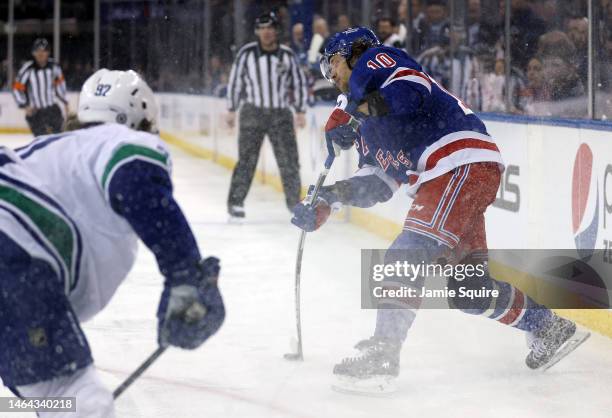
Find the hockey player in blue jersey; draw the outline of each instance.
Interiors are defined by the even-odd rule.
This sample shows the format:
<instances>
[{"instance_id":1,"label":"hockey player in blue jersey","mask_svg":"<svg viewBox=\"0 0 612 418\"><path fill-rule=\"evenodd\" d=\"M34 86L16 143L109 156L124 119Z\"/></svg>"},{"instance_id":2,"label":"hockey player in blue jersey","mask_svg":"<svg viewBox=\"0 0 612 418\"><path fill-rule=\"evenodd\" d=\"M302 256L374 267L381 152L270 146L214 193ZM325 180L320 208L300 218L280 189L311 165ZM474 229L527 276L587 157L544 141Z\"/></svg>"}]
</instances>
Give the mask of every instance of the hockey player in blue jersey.
<instances>
[{"instance_id":1,"label":"hockey player in blue jersey","mask_svg":"<svg viewBox=\"0 0 612 418\"><path fill-rule=\"evenodd\" d=\"M98 378L86 337L79 324L93 317L104 308L134 265L139 239L155 254L160 273L164 276L162 296L157 310L159 345L195 349L217 331L223 322L225 309L217 284L220 267L218 258L208 257L203 259L191 229L173 194L170 157L167 147L157 134L157 107L153 91L134 71L111 71L103 69L93 74L83 86L79 100L77 130L38 138L28 145L13 151L0 147L0 375L4 384L23 397L76 397L77 413L39 412L40 417L92 417L109 418L114 416L113 395Z\"/></svg>"},{"instance_id":2,"label":"hockey player in blue jersey","mask_svg":"<svg viewBox=\"0 0 612 418\"><path fill-rule=\"evenodd\" d=\"M400 185L406 184L408 194L414 198L402 231L391 245L390 250L406 250L402 256L412 263L434 263L441 259L451 263L475 264L487 262L487 251L484 212L495 199L504 165L498 148L481 120L459 99L447 91L426 73L419 64L402 50L381 45L375 35L367 28L352 28L331 37L321 61L322 74L347 95L347 102L333 111L326 125L326 137L330 154L356 145L360 156L359 169L353 177L322 188L317 200L311 205L303 203L296 206L292 223L307 231L313 231L322 225L329 216L331 206L344 205L367 207L389 200ZM527 365L533 369L545 367L557 360L571 339L583 341L589 334L577 334L575 323L558 316L510 284L494 280L488 274L479 279L467 281L461 285L499 291L499 297L478 298L475 302L464 298L453 298L448 304L468 313L484 316L527 332L531 350L526 359ZM358 356L345 359L334 367L334 374L352 380L354 384L368 384L380 388L378 378L388 379L398 375L400 350L420 303L418 298L389 300L378 305L374 336L357 344ZM387 289L406 284L390 278L383 281ZM394 263L397 252L388 250L385 263ZM418 290L424 285L422 276L412 284ZM458 287L458 280L449 280L449 288Z\"/></svg>"}]
</instances>

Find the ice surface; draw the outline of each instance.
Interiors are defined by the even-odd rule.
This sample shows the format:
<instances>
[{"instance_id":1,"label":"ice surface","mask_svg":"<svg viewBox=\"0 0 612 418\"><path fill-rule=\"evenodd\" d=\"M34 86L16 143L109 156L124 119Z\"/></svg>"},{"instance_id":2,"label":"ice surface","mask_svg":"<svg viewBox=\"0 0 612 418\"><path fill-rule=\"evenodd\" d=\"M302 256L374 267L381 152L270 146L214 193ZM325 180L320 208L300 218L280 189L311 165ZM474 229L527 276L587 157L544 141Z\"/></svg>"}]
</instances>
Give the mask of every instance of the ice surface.
<instances>
[{"instance_id":1,"label":"ice surface","mask_svg":"<svg viewBox=\"0 0 612 418\"><path fill-rule=\"evenodd\" d=\"M244 225L227 225L226 200L230 173L206 160L196 159L173 149L175 192L193 227L204 255L217 255L223 262L221 285L228 311L225 325L218 334L193 353L170 348L144 376L125 392L117 403L118 417L296 418L395 417L545 418L610 417L612 409L612 340L596 334L569 357L545 373L532 372L523 365L527 351L522 333L485 319L472 317L456 311L421 311L402 352L402 373L397 382L400 391L388 398L366 398L331 391L332 367L358 340L372 335L375 312L360 310L359 248L385 248L390 244L349 224L334 222L307 236L303 269L303 325L305 362L288 362L282 358L294 333L293 277L298 230L291 226L282 196L268 187L255 184L246 203L247 221ZM96 364L108 386L114 388L156 348L156 323L154 318L162 282L151 254L143 247L135 268L105 311L84 326L94 353ZM14 146L25 141L25 136L2 136L0 144ZM1 388L0 396L10 396L8 390ZM34 415L4 414L9 418Z\"/></svg>"}]
</instances>

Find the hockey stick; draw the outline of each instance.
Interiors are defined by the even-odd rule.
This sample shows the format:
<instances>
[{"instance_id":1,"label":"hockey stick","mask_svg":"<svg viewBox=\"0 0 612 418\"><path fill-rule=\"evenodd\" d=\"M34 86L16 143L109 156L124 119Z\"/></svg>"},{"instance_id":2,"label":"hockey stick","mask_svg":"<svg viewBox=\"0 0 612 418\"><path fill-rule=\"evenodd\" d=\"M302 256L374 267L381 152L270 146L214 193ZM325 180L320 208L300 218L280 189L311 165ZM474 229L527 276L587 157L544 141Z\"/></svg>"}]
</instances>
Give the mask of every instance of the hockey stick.
<instances>
[{"instance_id":1,"label":"hockey stick","mask_svg":"<svg viewBox=\"0 0 612 418\"><path fill-rule=\"evenodd\" d=\"M288 360L299 361L303 361L302 337L301 328L300 288L301 280L301 269L304 246L307 231L301 230L296 259L295 278L295 305L296 315L297 343L296 352L292 353L285 353L284 358ZM318 179L310 196L307 196L306 203L311 204L315 201L330 169L334 159L334 155L330 155L326 160L324 168L319 175Z\"/></svg>"},{"instance_id":2,"label":"hockey stick","mask_svg":"<svg viewBox=\"0 0 612 418\"><path fill-rule=\"evenodd\" d=\"M165 351L169 346L164 347L160 346L133 372L128 376L122 384L113 391L113 399L117 399L124 391L148 369ZM190 306L190 307L180 314L186 323L194 323L202 319L206 313L205 307L197 301L194 301Z\"/></svg>"},{"instance_id":3,"label":"hockey stick","mask_svg":"<svg viewBox=\"0 0 612 418\"><path fill-rule=\"evenodd\" d=\"M117 399L125 390L147 370L164 352L168 348L160 346L133 372L126 378L124 382L113 391L113 399Z\"/></svg>"}]
</instances>

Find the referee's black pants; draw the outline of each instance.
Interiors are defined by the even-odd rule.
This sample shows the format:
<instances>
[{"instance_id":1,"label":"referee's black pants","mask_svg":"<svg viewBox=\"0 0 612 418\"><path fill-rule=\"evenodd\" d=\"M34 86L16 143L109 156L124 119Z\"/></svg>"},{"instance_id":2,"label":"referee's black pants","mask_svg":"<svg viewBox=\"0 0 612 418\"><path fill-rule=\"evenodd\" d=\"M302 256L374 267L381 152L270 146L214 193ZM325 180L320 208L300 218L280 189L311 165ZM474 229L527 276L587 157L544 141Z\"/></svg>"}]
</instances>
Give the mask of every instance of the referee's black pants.
<instances>
[{"instance_id":1,"label":"referee's black pants","mask_svg":"<svg viewBox=\"0 0 612 418\"><path fill-rule=\"evenodd\" d=\"M240 109L239 120L239 133L238 142L239 150L238 161L233 172L228 199L228 206L236 205L242 206L250 188L254 175L264 137L267 133L279 168L287 206L291 211L300 199L301 181L300 181L298 152L292 112L288 109L265 109L246 104Z\"/></svg>"},{"instance_id":2,"label":"referee's black pants","mask_svg":"<svg viewBox=\"0 0 612 418\"><path fill-rule=\"evenodd\" d=\"M26 116L26 120L34 136L44 135L61 132L63 123L63 116L60 108L56 103L54 105L44 108L35 109L33 114L30 116Z\"/></svg>"}]
</instances>

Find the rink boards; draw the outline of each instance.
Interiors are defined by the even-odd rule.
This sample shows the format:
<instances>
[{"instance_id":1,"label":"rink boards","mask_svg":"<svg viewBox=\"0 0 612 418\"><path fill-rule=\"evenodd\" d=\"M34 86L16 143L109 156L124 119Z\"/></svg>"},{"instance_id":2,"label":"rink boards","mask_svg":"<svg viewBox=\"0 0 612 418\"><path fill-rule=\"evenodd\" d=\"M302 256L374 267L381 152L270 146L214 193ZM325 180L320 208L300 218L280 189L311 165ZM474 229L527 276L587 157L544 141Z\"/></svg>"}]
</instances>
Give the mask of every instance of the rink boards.
<instances>
[{"instance_id":1,"label":"rink boards","mask_svg":"<svg viewBox=\"0 0 612 418\"><path fill-rule=\"evenodd\" d=\"M595 248L606 250L612 248L612 124L594 122L546 121L497 115L484 115L486 126L498 144L507 167L495 203L487 212L488 243L491 248L568 249ZM159 94L163 138L195 155L212 160L228 168L233 167L237 154L236 130L230 130L225 125L226 103L221 99L189 95ZM313 183L320 169L325 152L323 128L331 106L316 106L308 111L306 128L298 133L302 181L304 185ZM353 209L344 214L350 221L391 240L400 230L404 217L411 202L404 190L400 189L391 201L367 210ZM0 127L4 132L23 131L25 124L22 112L16 108L9 93L0 93ZM257 170L257 179L282 191L277 167L270 145L265 142ZM612 336L612 316L609 311L592 310L568 312L584 324L608 336ZM348 177L356 168L357 154L349 150L334 162L329 181ZM605 262L612 264L612 250L600 252ZM608 290L612 289L612 277L604 277ZM74 110L76 97L73 93L70 98Z\"/></svg>"}]
</instances>

